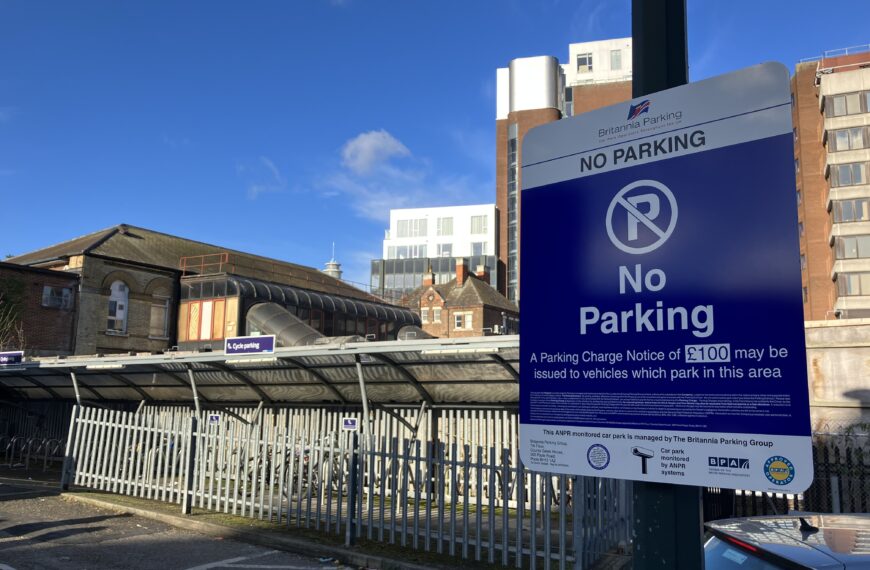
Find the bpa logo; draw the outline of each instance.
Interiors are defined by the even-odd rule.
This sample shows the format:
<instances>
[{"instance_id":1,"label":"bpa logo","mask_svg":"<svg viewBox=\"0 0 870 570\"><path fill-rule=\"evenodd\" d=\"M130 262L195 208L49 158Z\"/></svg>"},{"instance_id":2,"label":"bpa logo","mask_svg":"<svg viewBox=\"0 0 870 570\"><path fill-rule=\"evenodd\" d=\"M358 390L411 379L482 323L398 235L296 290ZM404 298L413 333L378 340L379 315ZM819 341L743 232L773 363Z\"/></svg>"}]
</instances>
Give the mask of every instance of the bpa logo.
<instances>
[{"instance_id":1,"label":"bpa logo","mask_svg":"<svg viewBox=\"0 0 870 570\"><path fill-rule=\"evenodd\" d=\"M749 460L745 458L723 457L708 457L708 463L709 467L713 467L733 469L749 469Z\"/></svg>"}]
</instances>

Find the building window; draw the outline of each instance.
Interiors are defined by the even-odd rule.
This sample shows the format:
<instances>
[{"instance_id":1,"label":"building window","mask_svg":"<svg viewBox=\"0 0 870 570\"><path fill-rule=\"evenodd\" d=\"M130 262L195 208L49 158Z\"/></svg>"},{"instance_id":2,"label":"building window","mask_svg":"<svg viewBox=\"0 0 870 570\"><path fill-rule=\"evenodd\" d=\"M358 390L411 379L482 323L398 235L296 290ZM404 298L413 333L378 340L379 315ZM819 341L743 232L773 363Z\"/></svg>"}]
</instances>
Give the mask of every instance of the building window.
<instances>
[{"instance_id":1,"label":"building window","mask_svg":"<svg viewBox=\"0 0 870 570\"><path fill-rule=\"evenodd\" d=\"M859 273L842 273L838 275L837 282L838 292L840 296L855 296L870 295L870 273L864 272Z\"/></svg>"},{"instance_id":2,"label":"building window","mask_svg":"<svg viewBox=\"0 0 870 570\"><path fill-rule=\"evenodd\" d=\"M462 313L454 313L454 330L472 330L472 313L468 312L464 312Z\"/></svg>"},{"instance_id":3,"label":"building window","mask_svg":"<svg viewBox=\"0 0 870 570\"><path fill-rule=\"evenodd\" d=\"M62 309L67 310L73 308L73 291L71 288L47 286L43 287L42 306L47 308Z\"/></svg>"},{"instance_id":4,"label":"building window","mask_svg":"<svg viewBox=\"0 0 870 570\"><path fill-rule=\"evenodd\" d=\"M126 317L127 313L129 289L127 285L121 281L116 281L111 284L108 309L107 332L120 333L125 333L127 329L127 321Z\"/></svg>"},{"instance_id":5,"label":"building window","mask_svg":"<svg viewBox=\"0 0 870 570\"><path fill-rule=\"evenodd\" d=\"M867 180L866 173L866 163L849 163L845 164L835 165L832 169L833 177L832 186L837 187L865 184Z\"/></svg>"},{"instance_id":6,"label":"building window","mask_svg":"<svg viewBox=\"0 0 870 570\"><path fill-rule=\"evenodd\" d=\"M508 166L507 195L507 288L508 300L518 302L517 259L518 250L517 246L518 238L517 224L518 218L518 180L519 176L517 151L518 147L518 128L515 123L508 126L508 137L507 162Z\"/></svg>"},{"instance_id":7,"label":"building window","mask_svg":"<svg viewBox=\"0 0 870 570\"><path fill-rule=\"evenodd\" d=\"M443 218L438 218L437 223L436 230L437 236L453 236L453 217L445 217Z\"/></svg>"},{"instance_id":8,"label":"building window","mask_svg":"<svg viewBox=\"0 0 870 570\"><path fill-rule=\"evenodd\" d=\"M622 69L622 50L610 50L610 63L612 71L618 71Z\"/></svg>"},{"instance_id":9,"label":"building window","mask_svg":"<svg viewBox=\"0 0 870 570\"><path fill-rule=\"evenodd\" d=\"M427 244L414 244L416 245L388 246L388 259L402 259L423 258L427 257Z\"/></svg>"},{"instance_id":10,"label":"building window","mask_svg":"<svg viewBox=\"0 0 870 570\"><path fill-rule=\"evenodd\" d=\"M793 139L795 143L798 141L798 132L797 128L793 128Z\"/></svg>"},{"instance_id":11,"label":"building window","mask_svg":"<svg viewBox=\"0 0 870 570\"><path fill-rule=\"evenodd\" d=\"M870 198L861 198L859 199L834 201L832 205L832 213L834 223L838 223L862 221L870 221Z\"/></svg>"},{"instance_id":12,"label":"building window","mask_svg":"<svg viewBox=\"0 0 870 570\"><path fill-rule=\"evenodd\" d=\"M801 205L802 201L802 195L800 190L797 190L796 194L797 200L797 204L800 205Z\"/></svg>"},{"instance_id":13,"label":"building window","mask_svg":"<svg viewBox=\"0 0 870 570\"><path fill-rule=\"evenodd\" d=\"M429 309L424 307L420 309L421 321L423 324L427 324L429 321Z\"/></svg>"},{"instance_id":14,"label":"building window","mask_svg":"<svg viewBox=\"0 0 870 570\"><path fill-rule=\"evenodd\" d=\"M832 151L841 151L859 149L867 147L865 132L863 127L853 128L834 130L832 139L833 145Z\"/></svg>"},{"instance_id":15,"label":"building window","mask_svg":"<svg viewBox=\"0 0 870 570\"><path fill-rule=\"evenodd\" d=\"M805 231L804 224L801 222L800 221L798 225L799 233L799 237L804 237L805 233Z\"/></svg>"},{"instance_id":16,"label":"building window","mask_svg":"<svg viewBox=\"0 0 870 570\"><path fill-rule=\"evenodd\" d=\"M800 257L800 261L802 271L807 269L807 259L805 254L801 254Z\"/></svg>"},{"instance_id":17,"label":"building window","mask_svg":"<svg viewBox=\"0 0 870 570\"><path fill-rule=\"evenodd\" d=\"M452 243L444 243L440 244L437 244L437 253L438 257L452 257Z\"/></svg>"},{"instance_id":18,"label":"building window","mask_svg":"<svg viewBox=\"0 0 870 570\"><path fill-rule=\"evenodd\" d=\"M861 235L859 236L853 236L837 237L835 244L835 253L836 259L845 259L870 258L870 235Z\"/></svg>"},{"instance_id":19,"label":"building window","mask_svg":"<svg viewBox=\"0 0 870 570\"><path fill-rule=\"evenodd\" d=\"M565 116L568 117L573 116L573 88L569 86L564 89L565 112Z\"/></svg>"},{"instance_id":20,"label":"building window","mask_svg":"<svg viewBox=\"0 0 870 570\"><path fill-rule=\"evenodd\" d=\"M150 321L149 336L159 338L168 338L168 327L169 299L156 299L151 303Z\"/></svg>"},{"instance_id":21,"label":"building window","mask_svg":"<svg viewBox=\"0 0 870 570\"><path fill-rule=\"evenodd\" d=\"M487 234L487 215L481 215L479 216L471 216L471 234Z\"/></svg>"},{"instance_id":22,"label":"building window","mask_svg":"<svg viewBox=\"0 0 870 570\"><path fill-rule=\"evenodd\" d=\"M795 174L797 174L800 172L800 168L799 159L794 159Z\"/></svg>"},{"instance_id":23,"label":"building window","mask_svg":"<svg viewBox=\"0 0 870 570\"><path fill-rule=\"evenodd\" d=\"M424 217L423 219L399 220L397 222L397 238L418 237L425 237L427 234L427 221Z\"/></svg>"},{"instance_id":24,"label":"building window","mask_svg":"<svg viewBox=\"0 0 870 570\"><path fill-rule=\"evenodd\" d=\"M432 321L435 323L440 323L441 321L441 311L442 311L441 307L435 307L433 308L433 312Z\"/></svg>"},{"instance_id":25,"label":"building window","mask_svg":"<svg viewBox=\"0 0 870 570\"><path fill-rule=\"evenodd\" d=\"M862 112L861 97L861 93L856 92L847 94L828 96L828 101L830 105L826 105L827 116L831 116L835 117L848 115L857 114ZM864 93L865 99L867 94Z\"/></svg>"},{"instance_id":26,"label":"building window","mask_svg":"<svg viewBox=\"0 0 870 570\"><path fill-rule=\"evenodd\" d=\"M592 53L577 54L577 72L582 73L593 72L592 59Z\"/></svg>"},{"instance_id":27,"label":"building window","mask_svg":"<svg viewBox=\"0 0 870 570\"><path fill-rule=\"evenodd\" d=\"M486 255L487 242L471 242L471 256L479 256Z\"/></svg>"},{"instance_id":28,"label":"building window","mask_svg":"<svg viewBox=\"0 0 870 570\"><path fill-rule=\"evenodd\" d=\"M802 290L802 294L803 302L806 303L808 302L808 289L807 287L803 287Z\"/></svg>"}]
</instances>

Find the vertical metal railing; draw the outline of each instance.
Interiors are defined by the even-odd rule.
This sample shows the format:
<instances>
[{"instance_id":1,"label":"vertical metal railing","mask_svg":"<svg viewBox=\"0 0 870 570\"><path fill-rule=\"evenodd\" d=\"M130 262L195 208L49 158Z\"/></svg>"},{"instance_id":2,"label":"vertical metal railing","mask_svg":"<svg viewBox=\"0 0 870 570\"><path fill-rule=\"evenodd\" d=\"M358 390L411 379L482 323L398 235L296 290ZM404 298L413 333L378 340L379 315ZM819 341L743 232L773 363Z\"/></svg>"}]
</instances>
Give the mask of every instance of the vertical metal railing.
<instances>
[{"instance_id":1,"label":"vertical metal railing","mask_svg":"<svg viewBox=\"0 0 870 570\"><path fill-rule=\"evenodd\" d=\"M499 414L482 415L484 422L456 415L449 432L462 435L449 442L425 442L386 428L368 445L355 445L355 433L338 430L339 423L325 410L286 410L254 415L163 409L130 413L83 407L75 410L67 450L68 480L84 487L179 504L185 513L195 507L338 535L348 542L361 538L477 561L516 567L585 567L629 541L631 492L626 482L539 473L526 470L513 450L510 434L493 437ZM466 438L480 437L490 445L464 444Z\"/></svg>"}]
</instances>

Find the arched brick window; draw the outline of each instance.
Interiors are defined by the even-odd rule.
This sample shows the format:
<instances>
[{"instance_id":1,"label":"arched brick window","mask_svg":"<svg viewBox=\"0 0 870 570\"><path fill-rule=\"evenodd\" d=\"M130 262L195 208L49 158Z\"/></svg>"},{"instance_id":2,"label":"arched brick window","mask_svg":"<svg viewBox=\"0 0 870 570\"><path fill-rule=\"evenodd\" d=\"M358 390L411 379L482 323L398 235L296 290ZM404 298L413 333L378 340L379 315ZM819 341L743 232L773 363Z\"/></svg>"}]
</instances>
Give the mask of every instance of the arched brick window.
<instances>
[{"instance_id":1,"label":"arched brick window","mask_svg":"<svg viewBox=\"0 0 870 570\"><path fill-rule=\"evenodd\" d=\"M116 333L126 333L127 327L127 320L129 287L122 281L118 280L113 282L110 289L110 295L108 309L107 332Z\"/></svg>"}]
</instances>

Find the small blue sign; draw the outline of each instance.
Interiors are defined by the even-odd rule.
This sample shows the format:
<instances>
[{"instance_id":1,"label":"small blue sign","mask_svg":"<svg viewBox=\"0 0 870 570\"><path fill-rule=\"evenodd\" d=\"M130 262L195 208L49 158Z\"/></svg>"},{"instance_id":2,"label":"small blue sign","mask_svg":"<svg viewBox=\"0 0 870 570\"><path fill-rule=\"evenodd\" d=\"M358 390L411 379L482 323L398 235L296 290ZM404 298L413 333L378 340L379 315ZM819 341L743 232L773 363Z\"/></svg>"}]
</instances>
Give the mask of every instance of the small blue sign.
<instances>
[{"instance_id":1,"label":"small blue sign","mask_svg":"<svg viewBox=\"0 0 870 570\"><path fill-rule=\"evenodd\" d=\"M13 365L21 364L23 361L23 351L12 351L10 352L0 352L0 366Z\"/></svg>"},{"instance_id":2,"label":"small blue sign","mask_svg":"<svg viewBox=\"0 0 870 570\"><path fill-rule=\"evenodd\" d=\"M209 415L208 421L210 425L218 425L220 422L220 416L215 414Z\"/></svg>"},{"instance_id":3,"label":"small blue sign","mask_svg":"<svg viewBox=\"0 0 870 570\"><path fill-rule=\"evenodd\" d=\"M265 335L263 336L253 336L229 338L225 340L225 354L230 355L259 354L262 353L274 353L275 345L275 335Z\"/></svg>"},{"instance_id":4,"label":"small blue sign","mask_svg":"<svg viewBox=\"0 0 870 570\"><path fill-rule=\"evenodd\" d=\"M342 419L342 429L349 431L358 431L358 418L346 417Z\"/></svg>"}]
</instances>

